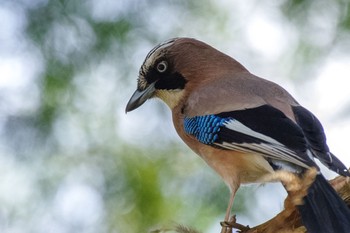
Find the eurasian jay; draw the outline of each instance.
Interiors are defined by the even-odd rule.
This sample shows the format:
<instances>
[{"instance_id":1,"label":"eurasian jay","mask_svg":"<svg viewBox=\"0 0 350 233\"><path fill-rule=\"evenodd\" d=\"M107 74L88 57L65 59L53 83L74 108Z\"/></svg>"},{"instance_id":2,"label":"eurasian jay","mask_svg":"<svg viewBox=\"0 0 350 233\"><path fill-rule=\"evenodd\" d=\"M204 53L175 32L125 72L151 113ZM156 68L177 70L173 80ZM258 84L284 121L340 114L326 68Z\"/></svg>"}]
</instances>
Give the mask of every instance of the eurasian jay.
<instances>
[{"instance_id":1,"label":"eurasian jay","mask_svg":"<svg viewBox=\"0 0 350 233\"><path fill-rule=\"evenodd\" d=\"M157 97L164 101L171 109L174 126L181 139L211 167L221 176L230 189L231 195L225 218L228 221L235 193L241 184L261 182L261 177L279 170L291 172L302 178L306 170L313 167L318 170L317 174L306 195L303 199L303 204L298 206L303 223L310 233L350 232L350 210L319 171L315 158L331 170L343 176L350 176L349 172L342 162L329 151L322 125L312 113L298 103L285 89L274 83L251 74L246 68L234 59L202 42L191 38L175 38L158 45L149 52L140 68L137 89L126 106L126 113L140 107L148 98Z\"/></svg>"}]
</instances>

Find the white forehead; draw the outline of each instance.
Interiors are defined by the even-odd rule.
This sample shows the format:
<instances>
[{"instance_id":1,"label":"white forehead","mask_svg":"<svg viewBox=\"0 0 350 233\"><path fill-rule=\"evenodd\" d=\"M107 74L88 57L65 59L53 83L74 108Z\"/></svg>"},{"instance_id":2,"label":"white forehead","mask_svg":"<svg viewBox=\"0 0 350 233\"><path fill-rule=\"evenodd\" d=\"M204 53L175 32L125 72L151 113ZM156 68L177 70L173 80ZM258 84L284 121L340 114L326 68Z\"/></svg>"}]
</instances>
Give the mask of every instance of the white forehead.
<instances>
[{"instance_id":1,"label":"white forehead","mask_svg":"<svg viewBox=\"0 0 350 233\"><path fill-rule=\"evenodd\" d=\"M151 66L155 59L159 57L161 51L166 48L170 46L175 42L177 38L173 38L173 39L168 40L156 46L150 51L146 57L143 65L144 67L148 67Z\"/></svg>"}]
</instances>

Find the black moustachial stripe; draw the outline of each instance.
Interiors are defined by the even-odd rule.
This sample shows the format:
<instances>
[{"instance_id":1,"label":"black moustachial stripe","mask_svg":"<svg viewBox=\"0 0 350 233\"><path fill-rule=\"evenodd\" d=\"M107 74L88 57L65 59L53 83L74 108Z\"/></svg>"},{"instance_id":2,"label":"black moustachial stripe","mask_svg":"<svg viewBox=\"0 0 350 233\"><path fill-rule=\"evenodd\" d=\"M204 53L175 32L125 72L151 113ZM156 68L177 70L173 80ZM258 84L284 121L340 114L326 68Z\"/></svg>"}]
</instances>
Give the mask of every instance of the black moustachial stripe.
<instances>
[{"instance_id":1,"label":"black moustachial stripe","mask_svg":"<svg viewBox=\"0 0 350 233\"><path fill-rule=\"evenodd\" d=\"M160 78L156 83L155 86L156 89L171 90L180 89L184 89L185 85L187 81L180 73L176 72L175 73L169 74Z\"/></svg>"}]
</instances>

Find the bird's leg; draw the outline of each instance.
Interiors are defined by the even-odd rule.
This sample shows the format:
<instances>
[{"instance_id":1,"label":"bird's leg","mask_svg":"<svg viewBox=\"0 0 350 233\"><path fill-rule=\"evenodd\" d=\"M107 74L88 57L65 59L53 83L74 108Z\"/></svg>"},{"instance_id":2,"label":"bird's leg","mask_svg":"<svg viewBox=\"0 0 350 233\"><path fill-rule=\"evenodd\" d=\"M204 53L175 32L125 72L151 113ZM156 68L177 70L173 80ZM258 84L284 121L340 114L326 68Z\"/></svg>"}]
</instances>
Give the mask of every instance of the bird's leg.
<instances>
[{"instance_id":1,"label":"bird's leg","mask_svg":"<svg viewBox=\"0 0 350 233\"><path fill-rule=\"evenodd\" d=\"M231 193L229 203L227 208L225 217L223 222L220 223L222 227L221 233L231 233L232 231L232 225L230 221L229 222L230 218L231 211L233 204L234 199L236 192L236 190L233 190ZM235 222L235 217L234 220Z\"/></svg>"},{"instance_id":2,"label":"bird's leg","mask_svg":"<svg viewBox=\"0 0 350 233\"><path fill-rule=\"evenodd\" d=\"M236 192L235 190L233 191L232 192L230 196L229 203L227 208L225 217L224 222L228 222L230 217L230 215L232 208L234 199Z\"/></svg>"}]
</instances>

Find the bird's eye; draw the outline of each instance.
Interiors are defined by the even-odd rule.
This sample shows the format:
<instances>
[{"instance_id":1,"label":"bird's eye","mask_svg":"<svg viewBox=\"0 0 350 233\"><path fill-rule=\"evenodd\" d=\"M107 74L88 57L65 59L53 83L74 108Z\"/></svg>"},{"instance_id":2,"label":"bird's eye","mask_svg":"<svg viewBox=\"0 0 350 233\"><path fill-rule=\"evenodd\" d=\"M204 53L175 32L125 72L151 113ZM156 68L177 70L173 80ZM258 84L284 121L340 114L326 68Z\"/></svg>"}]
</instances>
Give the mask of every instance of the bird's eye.
<instances>
[{"instance_id":1,"label":"bird's eye","mask_svg":"<svg viewBox=\"0 0 350 233\"><path fill-rule=\"evenodd\" d=\"M162 73L166 71L168 66L167 62L166 61L162 61L157 64L157 68L158 72Z\"/></svg>"}]
</instances>

